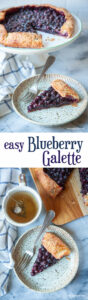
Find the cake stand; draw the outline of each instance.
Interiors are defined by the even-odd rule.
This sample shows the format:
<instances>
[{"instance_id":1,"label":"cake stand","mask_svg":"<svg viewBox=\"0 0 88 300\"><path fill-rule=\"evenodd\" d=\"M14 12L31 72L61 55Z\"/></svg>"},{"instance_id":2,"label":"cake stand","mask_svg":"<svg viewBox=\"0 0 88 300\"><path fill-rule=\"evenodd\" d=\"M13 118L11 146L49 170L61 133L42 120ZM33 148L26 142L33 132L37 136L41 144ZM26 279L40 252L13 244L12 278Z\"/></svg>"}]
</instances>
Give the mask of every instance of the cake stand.
<instances>
[{"instance_id":1,"label":"cake stand","mask_svg":"<svg viewBox=\"0 0 88 300\"><path fill-rule=\"evenodd\" d=\"M2 45L0 45L0 50L6 53L16 54L21 55L21 58L23 61L30 62L28 61L32 62L35 67L40 67L44 65L47 58L49 54L59 50L60 49L67 46L77 39L81 32L81 22L79 18L77 16L73 15L75 20L75 28L73 36L70 38L69 39L64 37L54 35L46 33L42 33L42 35L44 47L40 49L19 48L6 47ZM40 31L39 33L41 33Z\"/></svg>"}]
</instances>

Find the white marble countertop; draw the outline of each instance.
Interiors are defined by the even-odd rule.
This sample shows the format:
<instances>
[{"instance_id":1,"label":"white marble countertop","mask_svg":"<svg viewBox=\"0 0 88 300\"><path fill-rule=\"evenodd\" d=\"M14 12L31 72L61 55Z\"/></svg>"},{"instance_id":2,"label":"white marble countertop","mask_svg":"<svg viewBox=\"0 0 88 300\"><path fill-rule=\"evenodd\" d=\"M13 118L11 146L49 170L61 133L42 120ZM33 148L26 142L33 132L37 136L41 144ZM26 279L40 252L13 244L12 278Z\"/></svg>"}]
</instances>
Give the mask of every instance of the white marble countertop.
<instances>
[{"instance_id":1,"label":"white marble countertop","mask_svg":"<svg viewBox=\"0 0 88 300\"><path fill-rule=\"evenodd\" d=\"M65 300L76 299L74 300L83 299L88 299L88 216L81 218L65 225L61 227L65 229L72 235L72 236L76 242L79 250L79 254L80 258L79 262L79 266L77 274L73 281L66 287L63 289L54 293L46 294L36 292L36 293L30 290L23 285L17 278L13 271L11 271L10 278L9 286L8 288L8 292L6 296L2 297L2 300L16 300L21 299L21 297L25 300L30 300L28 299L35 300L50 300L48 299L53 300L53 299L57 300L61 299ZM25 168L25 173L28 186L29 185L31 185L31 187L35 188L34 182L33 181L28 170L26 169ZM34 226L41 224L42 224L43 219L44 215L45 212L43 207L41 214L39 218L34 224ZM25 231L31 228L31 226L27 227L26 226L24 231L24 229L20 229L19 231L19 235L23 233Z\"/></svg>"},{"instance_id":2,"label":"white marble countertop","mask_svg":"<svg viewBox=\"0 0 88 300\"><path fill-rule=\"evenodd\" d=\"M47 73L57 73L65 75L70 76L77 80L82 84L83 84L87 91L88 91L88 50L87 52L88 46L88 12L87 14L88 8L88 1L86 0L82 1L82 0L73 1L67 0L63 0L63 5L65 7L75 14L81 19L82 23L82 30L81 34L77 40L70 45L54 53L55 57L56 55L56 60L52 67L51 67ZM74 131L79 132L87 132L88 130L88 108L87 108L83 115L75 121L65 126L52 128L39 126L35 125L32 124L23 119L14 112L11 113L1 118L0 119L0 131L3 132L45 132L49 131L58 132ZM20 0L3 0L0 4L0 8L2 8L13 5L18 5ZM57 5L57 0L51 0L52 5L53 3ZM62 1L60 0L59 1L59 5L62 6ZM21 0L20 3L24 3L24 0ZM25 4L29 1L25 0Z\"/></svg>"}]
</instances>

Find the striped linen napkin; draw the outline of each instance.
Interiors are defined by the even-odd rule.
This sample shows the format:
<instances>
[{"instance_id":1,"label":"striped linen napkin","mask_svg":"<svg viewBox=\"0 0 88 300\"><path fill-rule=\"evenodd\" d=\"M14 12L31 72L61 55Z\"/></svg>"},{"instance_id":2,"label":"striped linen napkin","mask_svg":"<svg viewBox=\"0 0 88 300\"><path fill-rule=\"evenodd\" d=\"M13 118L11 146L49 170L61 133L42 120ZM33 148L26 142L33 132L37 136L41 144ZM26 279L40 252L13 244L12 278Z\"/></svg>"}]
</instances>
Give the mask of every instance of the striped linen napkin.
<instances>
[{"instance_id":1,"label":"striped linen napkin","mask_svg":"<svg viewBox=\"0 0 88 300\"><path fill-rule=\"evenodd\" d=\"M19 83L27 78L35 75L35 70L33 65L32 64L28 59L28 57L24 60L23 56L10 54L6 54L1 51L0 52L0 117L1 117L13 111L12 105L11 102L12 95L14 91L14 90Z\"/></svg>"},{"instance_id":2,"label":"striped linen napkin","mask_svg":"<svg viewBox=\"0 0 88 300\"><path fill-rule=\"evenodd\" d=\"M15 244L17 237L17 231L16 227L9 224L6 220L3 214L2 208L2 204L3 198L8 190L18 185L18 178L21 172L21 170L17 168L12 169L10 168L6 168L2 169L1 167L0 172L0 296L2 296L6 294L9 280L9 274L11 267L12 269L11 255L12 249Z\"/></svg>"}]
</instances>

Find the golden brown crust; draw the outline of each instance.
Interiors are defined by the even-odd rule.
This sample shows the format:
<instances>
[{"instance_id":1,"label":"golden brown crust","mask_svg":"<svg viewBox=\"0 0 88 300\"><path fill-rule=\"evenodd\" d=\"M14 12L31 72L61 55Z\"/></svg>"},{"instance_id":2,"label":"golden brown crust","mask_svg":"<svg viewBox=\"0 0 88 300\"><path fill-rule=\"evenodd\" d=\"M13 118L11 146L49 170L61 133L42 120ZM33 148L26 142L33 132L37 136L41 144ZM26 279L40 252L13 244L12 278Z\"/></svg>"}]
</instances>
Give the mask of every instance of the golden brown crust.
<instances>
[{"instance_id":1,"label":"golden brown crust","mask_svg":"<svg viewBox=\"0 0 88 300\"><path fill-rule=\"evenodd\" d=\"M66 10L65 9L65 13L66 21L62 26L60 31L62 35L65 35L67 33L68 34L68 38L72 37L73 33L74 33L75 21L72 15ZM64 13L64 8L63 11Z\"/></svg>"},{"instance_id":2,"label":"golden brown crust","mask_svg":"<svg viewBox=\"0 0 88 300\"><path fill-rule=\"evenodd\" d=\"M35 173L40 183L43 187L47 194L48 193L53 199L62 191L62 187L61 187L53 180L43 171L43 168L35 168Z\"/></svg>"},{"instance_id":3,"label":"golden brown crust","mask_svg":"<svg viewBox=\"0 0 88 300\"><path fill-rule=\"evenodd\" d=\"M5 11L0 11L0 21L3 21L5 19L6 11L4 10Z\"/></svg>"},{"instance_id":4,"label":"golden brown crust","mask_svg":"<svg viewBox=\"0 0 88 300\"><path fill-rule=\"evenodd\" d=\"M59 237L52 233L48 232L46 233L45 234L43 238L42 243L42 244L48 252L52 254L56 259L60 259L65 256L68 256L69 255L71 251L70 250L67 246Z\"/></svg>"},{"instance_id":5,"label":"golden brown crust","mask_svg":"<svg viewBox=\"0 0 88 300\"><path fill-rule=\"evenodd\" d=\"M25 32L19 32L7 33L7 32L4 26L2 25L0 25L0 44L3 44L4 46L25 48L39 48L43 47L42 40L42 36L35 33Z\"/></svg>"},{"instance_id":6,"label":"golden brown crust","mask_svg":"<svg viewBox=\"0 0 88 300\"><path fill-rule=\"evenodd\" d=\"M7 35L7 32L4 26L5 25L1 25L0 23L0 44L2 40L2 43Z\"/></svg>"},{"instance_id":7,"label":"golden brown crust","mask_svg":"<svg viewBox=\"0 0 88 300\"><path fill-rule=\"evenodd\" d=\"M39 43L32 39L32 46L30 46L30 37L27 35L29 34L28 32L24 33L20 32L22 33L16 32L17 33L11 32L13 33L8 33L8 36L7 34L6 39L1 39L1 36L0 39L0 43L6 46L16 47L31 48L39 48L43 47L43 45L39 37ZM67 10L63 8L59 8L52 5L47 4L43 4L41 5L34 5L37 7L43 6L52 8L58 11L60 11L64 13L65 14L65 18L66 20L62 27L61 26L60 33L62 35L67 35L68 38L71 37L74 31L74 27L75 21L72 15ZM21 6L19 7L11 8L6 10L0 11L0 21L3 21L5 18L6 13L10 13L18 10ZM30 8L33 5L29 5ZM21 40L21 36L22 38L22 43ZM4 28L5 30L5 25ZM29 42L28 40L29 37ZM26 8L26 5L25 6Z\"/></svg>"},{"instance_id":8,"label":"golden brown crust","mask_svg":"<svg viewBox=\"0 0 88 300\"><path fill-rule=\"evenodd\" d=\"M83 198L85 206L88 206L88 194L87 194L83 196Z\"/></svg>"},{"instance_id":9,"label":"golden brown crust","mask_svg":"<svg viewBox=\"0 0 88 300\"><path fill-rule=\"evenodd\" d=\"M72 88L66 83L62 80L56 79L58 80L54 80L51 84L51 85L62 97L66 97L71 96L78 101L79 101L79 96L76 91Z\"/></svg>"}]
</instances>

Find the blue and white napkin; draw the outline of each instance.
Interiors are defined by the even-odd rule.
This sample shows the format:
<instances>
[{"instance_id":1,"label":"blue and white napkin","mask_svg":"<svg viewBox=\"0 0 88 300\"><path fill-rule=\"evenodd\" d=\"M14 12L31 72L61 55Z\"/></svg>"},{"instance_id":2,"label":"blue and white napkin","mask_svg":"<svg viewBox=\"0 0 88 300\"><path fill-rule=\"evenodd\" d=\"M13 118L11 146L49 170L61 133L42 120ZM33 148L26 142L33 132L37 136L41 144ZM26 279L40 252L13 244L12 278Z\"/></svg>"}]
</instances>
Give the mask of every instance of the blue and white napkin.
<instances>
[{"instance_id":1,"label":"blue and white napkin","mask_svg":"<svg viewBox=\"0 0 88 300\"><path fill-rule=\"evenodd\" d=\"M14 91L14 90L19 83L27 78L35 75L35 71L34 67L30 61L29 61L28 57L24 59L24 57L19 55L7 54L6 54L1 51L0 52L0 117L1 117L13 111L11 101L12 95Z\"/></svg>"},{"instance_id":2,"label":"blue and white napkin","mask_svg":"<svg viewBox=\"0 0 88 300\"><path fill-rule=\"evenodd\" d=\"M16 186L19 184L18 181L19 176L21 172L21 170L17 168L12 169L10 168L3 168L5 169L0 168L0 296L6 295L9 278L9 274L10 270L12 267L11 254L13 247L15 244L17 237L17 231L16 227L9 224L6 220L4 214L3 216L2 205L3 197L5 196L7 191Z\"/></svg>"}]
</instances>

